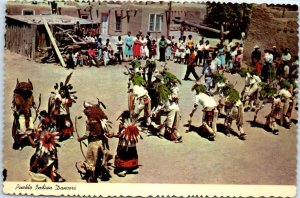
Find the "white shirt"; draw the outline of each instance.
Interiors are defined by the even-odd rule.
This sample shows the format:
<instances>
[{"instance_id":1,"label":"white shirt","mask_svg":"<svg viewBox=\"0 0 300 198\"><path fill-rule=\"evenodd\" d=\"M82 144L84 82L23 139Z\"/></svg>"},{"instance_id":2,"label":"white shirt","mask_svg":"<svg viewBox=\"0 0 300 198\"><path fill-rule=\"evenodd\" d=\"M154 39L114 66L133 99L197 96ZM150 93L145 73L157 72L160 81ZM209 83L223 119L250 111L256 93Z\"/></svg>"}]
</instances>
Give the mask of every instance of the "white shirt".
<instances>
[{"instance_id":1,"label":"white shirt","mask_svg":"<svg viewBox=\"0 0 300 198\"><path fill-rule=\"evenodd\" d=\"M285 55L284 53L282 56L282 60L285 61L290 61L291 59L291 54L289 53Z\"/></svg>"},{"instance_id":2,"label":"white shirt","mask_svg":"<svg viewBox=\"0 0 300 198\"><path fill-rule=\"evenodd\" d=\"M197 105L201 105L204 108L208 107L210 108L214 108L218 105L217 104L213 97L206 95L208 94L202 93L200 93L195 96L195 103L193 104Z\"/></svg>"},{"instance_id":3,"label":"white shirt","mask_svg":"<svg viewBox=\"0 0 300 198\"><path fill-rule=\"evenodd\" d=\"M289 74L289 67L290 66L286 65L284 67L284 74L287 75Z\"/></svg>"},{"instance_id":4,"label":"white shirt","mask_svg":"<svg viewBox=\"0 0 300 198\"><path fill-rule=\"evenodd\" d=\"M209 45L204 45L204 50L209 50L210 49L210 45L208 44Z\"/></svg>"},{"instance_id":5,"label":"white shirt","mask_svg":"<svg viewBox=\"0 0 300 198\"><path fill-rule=\"evenodd\" d=\"M108 52L109 51L104 51L103 54L103 58L104 60L108 60L109 59Z\"/></svg>"},{"instance_id":6,"label":"white shirt","mask_svg":"<svg viewBox=\"0 0 300 198\"><path fill-rule=\"evenodd\" d=\"M204 45L202 44L203 45L197 44L196 46L198 51L203 51L204 49Z\"/></svg>"},{"instance_id":7,"label":"white shirt","mask_svg":"<svg viewBox=\"0 0 300 198\"><path fill-rule=\"evenodd\" d=\"M169 100L165 102L164 101L163 107L164 105L164 108L168 111L174 110L179 111L179 107L178 104L174 103L176 102L170 102Z\"/></svg>"},{"instance_id":8,"label":"white shirt","mask_svg":"<svg viewBox=\"0 0 300 198\"><path fill-rule=\"evenodd\" d=\"M211 61L211 66L210 64L211 71L214 75L217 71L218 67L222 66L221 65L221 62L219 58L218 60L217 56L215 59Z\"/></svg>"},{"instance_id":9,"label":"white shirt","mask_svg":"<svg viewBox=\"0 0 300 198\"><path fill-rule=\"evenodd\" d=\"M144 87L135 85L133 87L133 91L134 95L135 95L139 98L143 96L148 96L148 92Z\"/></svg>"},{"instance_id":10,"label":"white shirt","mask_svg":"<svg viewBox=\"0 0 300 198\"><path fill-rule=\"evenodd\" d=\"M259 76L255 75L251 76L254 78L252 79L255 79L257 83L261 83L261 80Z\"/></svg>"},{"instance_id":11,"label":"white shirt","mask_svg":"<svg viewBox=\"0 0 300 198\"><path fill-rule=\"evenodd\" d=\"M268 63L273 63L273 54L269 53L265 53L265 61Z\"/></svg>"},{"instance_id":12,"label":"white shirt","mask_svg":"<svg viewBox=\"0 0 300 198\"><path fill-rule=\"evenodd\" d=\"M119 39L116 44L118 48L119 47L122 47L124 43L124 42L121 38L120 42Z\"/></svg>"},{"instance_id":13,"label":"white shirt","mask_svg":"<svg viewBox=\"0 0 300 198\"><path fill-rule=\"evenodd\" d=\"M292 96L290 92L286 89L282 89L279 91L279 95L282 96L286 98L291 98Z\"/></svg>"}]
</instances>

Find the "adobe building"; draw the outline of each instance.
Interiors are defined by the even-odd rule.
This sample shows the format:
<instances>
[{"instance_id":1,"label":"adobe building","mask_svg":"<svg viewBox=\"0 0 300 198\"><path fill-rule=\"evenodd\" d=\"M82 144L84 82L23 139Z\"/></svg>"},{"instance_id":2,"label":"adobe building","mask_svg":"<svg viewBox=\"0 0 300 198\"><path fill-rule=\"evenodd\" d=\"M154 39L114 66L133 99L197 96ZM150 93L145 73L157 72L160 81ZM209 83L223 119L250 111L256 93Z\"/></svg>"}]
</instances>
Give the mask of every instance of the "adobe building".
<instances>
[{"instance_id":1,"label":"adobe building","mask_svg":"<svg viewBox=\"0 0 300 198\"><path fill-rule=\"evenodd\" d=\"M105 35L118 36L127 34L128 30L132 32L132 35L136 35L140 30L144 33L151 32L154 38L158 38L162 35L167 35L167 20L169 13L169 7L168 3L160 2L154 3L148 2L132 3L128 2L122 3L104 3L97 2L89 4L85 3L67 2L58 4L58 14L71 16L96 21L100 23L99 33ZM171 17L170 30L178 30L180 24L175 24L171 19L178 19L187 21L198 24L202 24L206 14L206 5L199 3L177 3L173 2L171 6ZM30 11L37 15L46 15L51 14L51 7L47 4L41 4L33 5L24 3L24 4L9 2L6 10L8 15L20 15Z\"/></svg>"}]
</instances>

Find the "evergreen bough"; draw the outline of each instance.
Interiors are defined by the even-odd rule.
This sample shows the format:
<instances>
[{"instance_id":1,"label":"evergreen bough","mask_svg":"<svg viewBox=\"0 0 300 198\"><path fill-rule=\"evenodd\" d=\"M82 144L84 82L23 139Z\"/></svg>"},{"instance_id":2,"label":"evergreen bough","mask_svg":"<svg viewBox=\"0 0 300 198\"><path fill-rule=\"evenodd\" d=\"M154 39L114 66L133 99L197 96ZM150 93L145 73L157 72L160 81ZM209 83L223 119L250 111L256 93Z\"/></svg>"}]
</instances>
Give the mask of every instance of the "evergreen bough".
<instances>
[{"instance_id":1,"label":"evergreen bough","mask_svg":"<svg viewBox=\"0 0 300 198\"><path fill-rule=\"evenodd\" d=\"M247 69L243 67L243 68L240 69L239 73L241 77L246 77L247 73L248 73L248 69Z\"/></svg>"},{"instance_id":2,"label":"evergreen bough","mask_svg":"<svg viewBox=\"0 0 300 198\"><path fill-rule=\"evenodd\" d=\"M138 74L134 74L133 79L132 77L132 81L133 85L142 86L146 85L146 83L144 79Z\"/></svg>"},{"instance_id":3,"label":"evergreen bough","mask_svg":"<svg viewBox=\"0 0 300 198\"><path fill-rule=\"evenodd\" d=\"M170 72L166 71L164 74L164 81L168 84L171 82L175 82L177 85L177 83L181 84L181 82L175 75Z\"/></svg>"},{"instance_id":4,"label":"evergreen bough","mask_svg":"<svg viewBox=\"0 0 300 198\"><path fill-rule=\"evenodd\" d=\"M213 78L214 83L224 83L226 80L226 76L225 78L224 74L218 73L216 75L215 73L214 80Z\"/></svg>"},{"instance_id":5,"label":"evergreen bough","mask_svg":"<svg viewBox=\"0 0 300 198\"><path fill-rule=\"evenodd\" d=\"M227 97L228 101L234 104L240 99L240 95L238 91L236 90L232 84L228 84L225 88L224 86L224 90L223 92L225 97Z\"/></svg>"},{"instance_id":6,"label":"evergreen bough","mask_svg":"<svg viewBox=\"0 0 300 198\"><path fill-rule=\"evenodd\" d=\"M260 88L261 86L261 96L265 98L268 98L274 96L277 92L276 88L273 87L269 84L262 82L260 83L259 84Z\"/></svg>"},{"instance_id":7,"label":"evergreen bough","mask_svg":"<svg viewBox=\"0 0 300 198\"><path fill-rule=\"evenodd\" d=\"M165 102L167 102L169 98L169 95L173 94L172 93L171 89L166 86L165 84L161 83L155 83L154 86L155 90L157 90L159 94L159 100Z\"/></svg>"},{"instance_id":8,"label":"evergreen bough","mask_svg":"<svg viewBox=\"0 0 300 198\"><path fill-rule=\"evenodd\" d=\"M141 62L137 60L135 60L131 63L133 68L134 69L142 67L141 66Z\"/></svg>"}]
</instances>

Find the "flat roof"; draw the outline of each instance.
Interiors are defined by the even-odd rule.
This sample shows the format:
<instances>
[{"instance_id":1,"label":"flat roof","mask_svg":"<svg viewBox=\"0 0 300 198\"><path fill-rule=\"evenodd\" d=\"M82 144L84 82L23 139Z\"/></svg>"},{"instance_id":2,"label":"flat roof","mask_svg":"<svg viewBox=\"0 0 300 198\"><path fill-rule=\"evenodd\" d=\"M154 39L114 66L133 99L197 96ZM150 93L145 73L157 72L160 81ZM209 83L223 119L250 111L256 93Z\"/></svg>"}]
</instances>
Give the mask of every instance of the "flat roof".
<instances>
[{"instance_id":1,"label":"flat roof","mask_svg":"<svg viewBox=\"0 0 300 198\"><path fill-rule=\"evenodd\" d=\"M7 18L9 18L23 22L28 24L43 25L43 21L42 18L45 18L48 23L48 24L59 25L75 25L79 20L79 23L83 25L92 24L99 24L100 22L95 21L81 18L64 15L6 15Z\"/></svg>"}]
</instances>

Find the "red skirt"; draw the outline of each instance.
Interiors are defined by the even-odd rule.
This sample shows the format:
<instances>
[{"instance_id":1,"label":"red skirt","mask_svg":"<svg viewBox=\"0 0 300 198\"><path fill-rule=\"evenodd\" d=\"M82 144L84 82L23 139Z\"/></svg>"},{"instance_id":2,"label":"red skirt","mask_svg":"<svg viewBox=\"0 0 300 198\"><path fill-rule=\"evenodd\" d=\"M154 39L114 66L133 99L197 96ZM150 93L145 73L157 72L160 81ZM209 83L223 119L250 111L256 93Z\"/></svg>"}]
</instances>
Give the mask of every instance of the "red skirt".
<instances>
[{"instance_id":1,"label":"red skirt","mask_svg":"<svg viewBox=\"0 0 300 198\"><path fill-rule=\"evenodd\" d=\"M138 156L136 147L131 147L121 146L119 145L117 149L117 154L115 157L115 159L114 164L116 168L137 168L138 166Z\"/></svg>"},{"instance_id":2,"label":"red skirt","mask_svg":"<svg viewBox=\"0 0 300 198\"><path fill-rule=\"evenodd\" d=\"M141 45L137 44L134 44L133 47L133 57L140 57L141 55Z\"/></svg>"}]
</instances>

